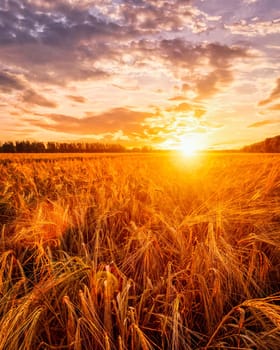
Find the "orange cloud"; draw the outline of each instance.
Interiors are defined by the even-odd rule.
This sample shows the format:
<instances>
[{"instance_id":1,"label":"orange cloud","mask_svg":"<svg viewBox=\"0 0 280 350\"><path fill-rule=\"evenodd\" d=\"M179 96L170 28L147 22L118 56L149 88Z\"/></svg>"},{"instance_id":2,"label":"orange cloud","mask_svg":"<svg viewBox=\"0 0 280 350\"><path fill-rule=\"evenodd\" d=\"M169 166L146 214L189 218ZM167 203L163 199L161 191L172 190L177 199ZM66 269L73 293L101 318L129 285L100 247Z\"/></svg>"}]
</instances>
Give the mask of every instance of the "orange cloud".
<instances>
[{"instance_id":1,"label":"orange cloud","mask_svg":"<svg viewBox=\"0 0 280 350\"><path fill-rule=\"evenodd\" d=\"M67 115L57 114L49 114L45 115L46 121L34 119L24 119L34 126L36 126L46 130L51 130L56 132L60 132L72 134L79 134L83 135L87 134L112 133L121 130L128 133L135 132L139 132L143 130L142 122L147 118L154 117L156 116L151 113L134 111L126 108L117 108L98 114L94 114L83 118L79 118Z\"/></svg>"},{"instance_id":2,"label":"orange cloud","mask_svg":"<svg viewBox=\"0 0 280 350\"><path fill-rule=\"evenodd\" d=\"M276 82L276 86L272 91L268 98L260 101L258 105L261 106L267 105L268 104L279 98L280 98L280 78L278 78Z\"/></svg>"},{"instance_id":3,"label":"orange cloud","mask_svg":"<svg viewBox=\"0 0 280 350\"><path fill-rule=\"evenodd\" d=\"M177 96L175 96L171 98L167 99L170 101L182 101L186 100L186 97L181 95Z\"/></svg>"},{"instance_id":4,"label":"orange cloud","mask_svg":"<svg viewBox=\"0 0 280 350\"><path fill-rule=\"evenodd\" d=\"M259 127L272 124L276 124L280 123L280 121L274 120L265 120L257 122L256 122L252 124L251 124L247 127L252 128Z\"/></svg>"},{"instance_id":5,"label":"orange cloud","mask_svg":"<svg viewBox=\"0 0 280 350\"><path fill-rule=\"evenodd\" d=\"M66 96L71 100L75 102L81 103L85 103L86 102L86 98L82 96L68 95Z\"/></svg>"},{"instance_id":6,"label":"orange cloud","mask_svg":"<svg viewBox=\"0 0 280 350\"><path fill-rule=\"evenodd\" d=\"M178 105L168 108L167 111L174 112L182 113L183 112L188 112L192 110L193 108L194 107L190 104L185 102L183 103L182 103Z\"/></svg>"},{"instance_id":7,"label":"orange cloud","mask_svg":"<svg viewBox=\"0 0 280 350\"><path fill-rule=\"evenodd\" d=\"M269 109L273 111L279 111L280 109L280 104L276 104L269 107Z\"/></svg>"},{"instance_id":8,"label":"orange cloud","mask_svg":"<svg viewBox=\"0 0 280 350\"><path fill-rule=\"evenodd\" d=\"M206 76L198 79L196 89L197 89L198 97L199 99L203 99L208 98L217 93L224 86L230 83L233 79L233 75L231 71L223 68L217 68L217 69L210 73Z\"/></svg>"}]
</instances>

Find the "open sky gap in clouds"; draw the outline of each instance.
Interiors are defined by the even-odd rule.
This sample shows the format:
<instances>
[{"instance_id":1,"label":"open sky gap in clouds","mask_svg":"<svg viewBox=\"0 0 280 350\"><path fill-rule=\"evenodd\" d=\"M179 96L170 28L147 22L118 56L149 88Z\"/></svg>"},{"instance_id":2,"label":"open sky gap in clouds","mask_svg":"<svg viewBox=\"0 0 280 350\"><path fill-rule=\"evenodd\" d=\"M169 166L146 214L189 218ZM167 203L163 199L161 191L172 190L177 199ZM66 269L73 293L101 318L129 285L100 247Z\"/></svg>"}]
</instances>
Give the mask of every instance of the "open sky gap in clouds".
<instances>
[{"instance_id":1,"label":"open sky gap in clouds","mask_svg":"<svg viewBox=\"0 0 280 350\"><path fill-rule=\"evenodd\" d=\"M127 146L150 145L157 147L176 147L187 140L197 136L209 147L217 144L232 148L277 134L280 130L280 2L272 0L116 0L58 0L54 1L32 0L1 0L0 6L0 96L1 140L29 139L34 140L99 140L103 142L119 142Z\"/></svg>"}]
</instances>

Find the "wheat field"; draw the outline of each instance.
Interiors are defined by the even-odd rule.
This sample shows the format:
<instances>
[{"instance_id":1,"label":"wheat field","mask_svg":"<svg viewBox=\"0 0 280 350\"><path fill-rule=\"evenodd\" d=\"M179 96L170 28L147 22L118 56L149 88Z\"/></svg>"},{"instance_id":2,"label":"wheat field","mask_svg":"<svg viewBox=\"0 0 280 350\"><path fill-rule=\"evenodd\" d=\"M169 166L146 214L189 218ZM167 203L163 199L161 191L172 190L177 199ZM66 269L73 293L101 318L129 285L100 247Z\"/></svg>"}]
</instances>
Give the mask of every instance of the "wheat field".
<instances>
[{"instance_id":1,"label":"wheat field","mask_svg":"<svg viewBox=\"0 0 280 350\"><path fill-rule=\"evenodd\" d=\"M200 349L280 349L280 155L249 154L204 154L192 159L170 154L122 155L72 158L47 156L43 158L25 156L0 159L0 350L66 349L142 350L159 349L175 350Z\"/></svg>"}]
</instances>

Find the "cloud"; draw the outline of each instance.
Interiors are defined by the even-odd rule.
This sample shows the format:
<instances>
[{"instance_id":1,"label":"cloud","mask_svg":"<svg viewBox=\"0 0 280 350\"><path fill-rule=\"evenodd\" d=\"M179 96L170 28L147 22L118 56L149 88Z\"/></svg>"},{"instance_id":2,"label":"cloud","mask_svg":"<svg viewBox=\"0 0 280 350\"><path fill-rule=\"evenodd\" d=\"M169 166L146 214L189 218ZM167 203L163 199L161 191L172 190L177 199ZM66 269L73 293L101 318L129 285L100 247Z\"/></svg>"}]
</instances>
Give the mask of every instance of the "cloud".
<instances>
[{"instance_id":1,"label":"cloud","mask_svg":"<svg viewBox=\"0 0 280 350\"><path fill-rule=\"evenodd\" d=\"M268 98L260 101L258 104L259 106L263 106L268 104L280 98L280 78L278 78L276 82L276 86L272 91Z\"/></svg>"},{"instance_id":2,"label":"cloud","mask_svg":"<svg viewBox=\"0 0 280 350\"><path fill-rule=\"evenodd\" d=\"M196 103L183 102L179 104L171 106L164 110L174 116L175 119L182 117L180 116L185 114L185 116L199 119L200 118L206 113L206 111L201 105ZM174 101L174 99L170 99L168 100ZM175 101L179 101L176 98ZM185 124L185 121L183 121L183 124Z\"/></svg>"},{"instance_id":3,"label":"cloud","mask_svg":"<svg viewBox=\"0 0 280 350\"><path fill-rule=\"evenodd\" d=\"M0 7L0 53L1 61L7 65L14 65L22 68L22 73L26 80L58 85L65 85L72 81L107 79L113 74L119 74L128 62L121 62L120 56L125 53L130 53L138 44L139 56L138 69L144 60L144 53L148 51L144 44L141 45L141 39L147 37L152 47L160 42L160 47L149 50L159 59L161 54L173 64L179 62L181 67L195 63L204 55L226 58L223 63L241 53L238 49L217 44L199 45L195 46L181 39L161 40L151 35L159 33L179 33L185 28L189 28L193 22L199 23L202 13L187 1L178 0L166 1L159 0L143 1L123 1L101 0L95 1L93 6L92 1L66 1L58 0L52 3L36 0L11 0L4 6Z\"/></svg>"},{"instance_id":4,"label":"cloud","mask_svg":"<svg viewBox=\"0 0 280 350\"><path fill-rule=\"evenodd\" d=\"M247 49L240 47L223 45L216 43L198 44L194 45L185 41L182 39L176 39L172 40L163 40L160 45L161 56L164 60L169 62L173 66L175 70L179 68L189 70L189 76L187 76L186 80L191 81L193 85L192 89L196 91L199 99L207 98L220 91L220 88L225 87L234 80L234 74L232 68L233 64L239 59L244 59L250 57L250 54ZM185 91L191 90L189 83L183 85L182 90ZM203 74L204 69L208 70L212 68L212 69L209 73ZM200 75L198 69L199 67L202 72Z\"/></svg>"},{"instance_id":5,"label":"cloud","mask_svg":"<svg viewBox=\"0 0 280 350\"><path fill-rule=\"evenodd\" d=\"M22 0L21 2L10 0L5 7L0 7L0 52L1 62L7 65L14 65L21 68L27 80L47 82L53 84L62 85L69 81L107 78L108 72L94 66L93 62L103 57L110 58L110 46L108 42L116 37L120 40L128 34L127 29L115 23L100 19L90 14L90 6L80 6L77 2L75 6L69 2L55 1L53 6L44 6L43 2Z\"/></svg>"},{"instance_id":6,"label":"cloud","mask_svg":"<svg viewBox=\"0 0 280 350\"><path fill-rule=\"evenodd\" d=\"M38 105L44 107L52 108L56 108L57 104L44 97L44 96L35 92L32 88L28 87L28 84L21 79L17 75L5 72L0 72L0 91L6 93L10 93L14 91L21 91L20 99L22 102L31 105Z\"/></svg>"},{"instance_id":7,"label":"cloud","mask_svg":"<svg viewBox=\"0 0 280 350\"><path fill-rule=\"evenodd\" d=\"M203 53L207 56L209 56L209 63L215 67L220 68L221 66L224 68L231 66L236 59L242 59L251 57L251 55L248 49L246 48L235 45L223 45L219 43L210 43L203 47Z\"/></svg>"},{"instance_id":8,"label":"cloud","mask_svg":"<svg viewBox=\"0 0 280 350\"><path fill-rule=\"evenodd\" d=\"M8 73L4 71L5 72L0 72L0 91L5 92L10 92L13 90L20 90L24 89L24 85L22 81L16 76L12 74Z\"/></svg>"},{"instance_id":9,"label":"cloud","mask_svg":"<svg viewBox=\"0 0 280 350\"><path fill-rule=\"evenodd\" d=\"M137 141L152 136L163 140L196 128L201 131L211 128L202 124L218 109L222 109L229 99L227 87L239 76L241 86L246 79L251 79L263 68L252 62L254 57L248 45L256 45L254 41L236 41L236 37L232 37L230 30L253 33L275 31L279 24L275 19L269 28L268 18L276 15L263 15L264 20L255 19L242 21L242 18L253 18L260 4L244 6L247 12L240 14L235 1L231 0L221 5L221 1L208 2L183 0L60 0L54 1L34 0L3 0L0 6L0 82L1 102L13 107L2 107L3 116L6 110L14 120L33 115L32 119L25 120L25 124L29 124L42 135L65 133L71 135L102 135L121 132ZM261 59L264 65L270 65L264 74L272 74L273 62L264 54ZM214 105L209 99L222 92L225 97L220 106ZM264 104L274 101L278 95L273 91ZM260 38L257 48L264 48L264 38ZM241 99L240 95L232 99L237 105ZM275 45L272 35L266 44ZM221 19L228 21L228 28L224 28ZM245 71L245 63L249 62L251 70ZM235 23L230 22L234 17L241 20ZM268 109L278 110L275 104ZM224 118L216 115L217 121ZM245 4L239 0L238 5ZM150 113L141 110L155 111Z\"/></svg>"},{"instance_id":10,"label":"cloud","mask_svg":"<svg viewBox=\"0 0 280 350\"><path fill-rule=\"evenodd\" d=\"M194 44L181 38L165 39L160 41L142 40L132 43L130 49L136 56L139 55L139 60L143 57L151 57L153 60L156 59L170 71L176 78L180 77L182 84L182 92L196 91L198 99L207 98L220 91L220 89L231 83L234 79L234 71L233 66L239 60L243 60L253 57L251 52L246 48L234 45L230 46L217 43L200 43Z\"/></svg>"},{"instance_id":11,"label":"cloud","mask_svg":"<svg viewBox=\"0 0 280 350\"><path fill-rule=\"evenodd\" d=\"M131 86L123 86L116 84L112 84L112 86L117 88L121 90L130 91L136 91L140 89L141 88L137 85Z\"/></svg>"},{"instance_id":12,"label":"cloud","mask_svg":"<svg viewBox=\"0 0 280 350\"><path fill-rule=\"evenodd\" d=\"M187 92L187 91L191 90L191 86L189 84L185 83L181 86L183 87L181 88L183 92Z\"/></svg>"},{"instance_id":13,"label":"cloud","mask_svg":"<svg viewBox=\"0 0 280 350\"><path fill-rule=\"evenodd\" d=\"M35 105L50 108L55 108L58 106L55 102L51 101L43 96L43 95L37 93L33 90L29 89L30 90L26 90L22 96L22 101L27 104L30 105Z\"/></svg>"},{"instance_id":14,"label":"cloud","mask_svg":"<svg viewBox=\"0 0 280 350\"><path fill-rule=\"evenodd\" d=\"M170 101L185 101L187 98L185 96L181 95L176 95L178 96L175 96L171 98L167 99Z\"/></svg>"},{"instance_id":15,"label":"cloud","mask_svg":"<svg viewBox=\"0 0 280 350\"><path fill-rule=\"evenodd\" d=\"M252 128L261 127L267 125L276 124L280 123L280 121L274 120L265 120L257 122L256 122L252 124L249 125L248 128Z\"/></svg>"},{"instance_id":16,"label":"cloud","mask_svg":"<svg viewBox=\"0 0 280 350\"><path fill-rule=\"evenodd\" d=\"M226 86L228 84L233 81L233 75L232 71L221 68L217 68L217 69L213 71L204 77L202 77L198 79L196 87L199 99L203 99L208 98L215 94L219 91L222 86Z\"/></svg>"},{"instance_id":17,"label":"cloud","mask_svg":"<svg viewBox=\"0 0 280 350\"><path fill-rule=\"evenodd\" d=\"M280 104L276 104L269 107L269 109L273 111L279 111L280 109Z\"/></svg>"},{"instance_id":18,"label":"cloud","mask_svg":"<svg viewBox=\"0 0 280 350\"><path fill-rule=\"evenodd\" d=\"M185 40L182 33L184 29L192 30L193 23L198 27L206 21L218 21L220 17L207 16L187 0L172 0L168 1L156 0L146 1L142 0L116 1L109 0L85 1L74 1L58 0L54 2L47 2L36 0L10 0L5 6L0 7L0 55L2 63L9 67L20 67L23 80L46 87L49 84L67 88L71 82L78 81L108 80L116 76L132 76L134 83L130 85L110 84L115 87L129 91L141 90L141 74L151 74L155 62L159 63L164 75L181 80L182 93L192 91L197 94L197 99L206 99L217 93L234 79L234 73L232 67L236 60L248 57L248 51L241 47L206 42L194 44ZM23 97L24 102L54 109L57 105L43 96L39 97L26 92ZM81 98L68 97L68 99L78 103L84 103ZM170 39L164 39L165 32ZM211 71L205 71L210 67Z\"/></svg>"},{"instance_id":19,"label":"cloud","mask_svg":"<svg viewBox=\"0 0 280 350\"><path fill-rule=\"evenodd\" d=\"M141 123L146 119L155 116L154 114L146 112L140 112L124 108L117 108L98 114L81 118L60 114L49 114L45 115L46 121L34 119L24 119L34 126L37 126L47 130L72 134L79 134L84 135L88 134L113 133L121 130L127 133L138 132L144 129Z\"/></svg>"},{"instance_id":20,"label":"cloud","mask_svg":"<svg viewBox=\"0 0 280 350\"><path fill-rule=\"evenodd\" d=\"M191 104L185 102L178 105L174 106L173 106L167 109L167 111L171 112L175 112L180 113L192 111L193 107Z\"/></svg>"},{"instance_id":21,"label":"cloud","mask_svg":"<svg viewBox=\"0 0 280 350\"><path fill-rule=\"evenodd\" d=\"M201 118L206 112L206 110L204 109L195 109L195 114L194 114L196 118Z\"/></svg>"},{"instance_id":22,"label":"cloud","mask_svg":"<svg viewBox=\"0 0 280 350\"><path fill-rule=\"evenodd\" d=\"M265 21L261 21L257 20L253 22L248 23L246 20L241 20L232 24L226 25L224 25L224 28L228 30L233 34L238 35L243 35L248 37L265 36L271 34L278 34L280 31L280 19L273 19L275 20Z\"/></svg>"},{"instance_id":23,"label":"cloud","mask_svg":"<svg viewBox=\"0 0 280 350\"><path fill-rule=\"evenodd\" d=\"M162 55L162 59L170 61L173 64L178 64L182 67L195 67L204 63L209 64L214 67L229 67L235 59L241 58L245 58L250 56L247 49L242 47L223 45L219 43L200 43L194 44L181 38L177 38L173 39L165 39L160 41L158 51ZM145 51L153 51L152 41L140 41L139 46Z\"/></svg>"},{"instance_id":24,"label":"cloud","mask_svg":"<svg viewBox=\"0 0 280 350\"><path fill-rule=\"evenodd\" d=\"M36 0L10 0L0 7L0 53L1 61L7 65L15 65L22 68L23 74L28 81L39 82L60 85L65 85L69 82L86 80L105 79L111 75L110 68L112 64L108 64L108 69L102 68L99 63L103 60L120 64L119 59L122 49L128 48L130 41L153 33L172 30L179 31L184 27L186 18L191 18L191 8L188 1L175 0L169 1L154 0L150 1L114 1L110 0L102 1L73 1L59 0L52 2L47 2Z\"/></svg>"},{"instance_id":25,"label":"cloud","mask_svg":"<svg viewBox=\"0 0 280 350\"><path fill-rule=\"evenodd\" d=\"M16 43L20 45L36 43L59 47L72 46L73 43L77 42L81 39L85 40L93 38L103 40L107 37L111 37L118 33L120 37L123 33L123 28L117 24L94 16L90 11L90 5L86 6L80 6L79 2L73 3L59 0L55 2L49 7L44 6L43 2L23 0L20 3L15 0L9 0L5 8L0 8L0 15L2 26L2 30L0 36L0 43L4 45L11 45Z\"/></svg>"},{"instance_id":26,"label":"cloud","mask_svg":"<svg viewBox=\"0 0 280 350\"><path fill-rule=\"evenodd\" d=\"M84 103L86 102L86 98L82 96L71 95L67 95L68 99L72 100L72 101L80 103Z\"/></svg>"},{"instance_id":27,"label":"cloud","mask_svg":"<svg viewBox=\"0 0 280 350\"><path fill-rule=\"evenodd\" d=\"M157 0L143 1L135 1L122 1L121 13L121 17L131 28L135 28L135 30L143 32L155 33L163 31L179 31L183 29L188 19L193 18L193 15L191 9L188 5L189 1L176 0L168 1Z\"/></svg>"},{"instance_id":28,"label":"cloud","mask_svg":"<svg viewBox=\"0 0 280 350\"><path fill-rule=\"evenodd\" d=\"M258 0L244 0L245 3L250 4L256 3Z\"/></svg>"}]
</instances>

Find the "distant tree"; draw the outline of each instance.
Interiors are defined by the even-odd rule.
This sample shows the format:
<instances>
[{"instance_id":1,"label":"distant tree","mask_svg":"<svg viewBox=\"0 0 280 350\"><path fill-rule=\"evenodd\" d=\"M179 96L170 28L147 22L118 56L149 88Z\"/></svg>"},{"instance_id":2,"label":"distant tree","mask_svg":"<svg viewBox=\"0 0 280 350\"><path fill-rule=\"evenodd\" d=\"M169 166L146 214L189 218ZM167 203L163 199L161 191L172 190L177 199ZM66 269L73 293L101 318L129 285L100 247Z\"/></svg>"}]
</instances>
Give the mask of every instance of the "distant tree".
<instances>
[{"instance_id":1,"label":"distant tree","mask_svg":"<svg viewBox=\"0 0 280 350\"><path fill-rule=\"evenodd\" d=\"M58 152L63 153L67 153L67 148L68 150L67 143L59 143L58 150Z\"/></svg>"},{"instance_id":2,"label":"distant tree","mask_svg":"<svg viewBox=\"0 0 280 350\"><path fill-rule=\"evenodd\" d=\"M53 142L49 142L47 143L46 152L51 153L55 153L57 151L56 144Z\"/></svg>"},{"instance_id":3,"label":"distant tree","mask_svg":"<svg viewBox=\"0 0 280 350\"><path fill-rule=\"evenodd\" d=\"M276 153L280 152L280 135L279 135L272 138L268 138L263 141L250 145L243 147L242 151L246 152L267 153Z\"/></svg>"},{"instance_id":4,"label":"distant tree","mask_svg":"<svg viewBox=\"0 0 280 350\"><path fill-rule=\"evenodd\" d=\"M141 152L147 153L152 151L152 147L150 146L144 146L141 148Z\"/></svg>"},{"instance_id":5,"label":"distant tree","mask_svg":"<svg viewBox=\"0 0 280 350\"><path fill-rule=\"evenodd\" d=\"M280 152L280 135L272 138L269 138L265 140L265 151L268 152L273 153Z\"/></svg>"},{"instance_id":6,"label":"distant tree","mask_svg":"<svg viewBox=\"0 0 280 350\"><path fill-rule=\"evenodd\" d=\"M15 146L13 142L7 142L3 143L3 144L1 148L2 148L2 153L14 153L16 151Z\"/></svg>"},{"instance_id":7,"label":"distant tree","mask_svg":"<svg viewBox=\"0 0 280 350\"><path fill-rule=\"evenodd\" d=\"M272 142L272 146L273 152L280 152L280 135L275 137L270 141Z\"/></svg>"},{"instance_id":8,"label":"distant tree","mask_svg":"<svg viewBox=\"0 0 280 350\"><path fill-rule=\"evenodd\" d=\"M15 151L18 153L44 153L46 149L44 144L43 142L39 142L21 141L17 141L15 147Z\"/></svg>"},{"instance_id":9,"label":"distant tree","mask_svg":"<svg viewBox=\"0 0 280 350\"><path fill-rule=\"evenodd\" d=\"M19 153L27 153L29 150L29 144L31 143L24 141L16 141L15 148L16 148L16 152Z\"/></svg>"},{"instance_id":10,"label":"distant tree","mask_svg":"<svg viewBox=\"0 0 280 350\"><path fill-rule=\"evenodd\" d=\"M44 153L46 150L46 148L43 142L33 142L31 145L32 152L39 153Z\"/></svg>"}]
</instances>

